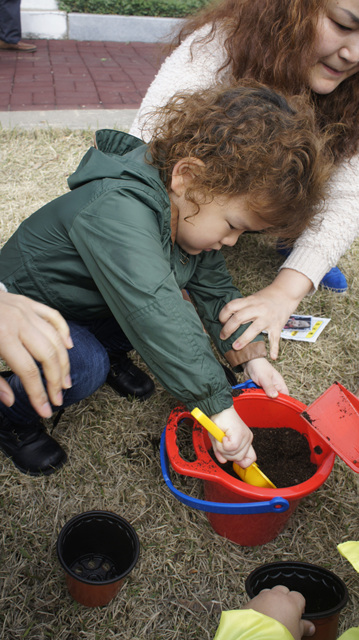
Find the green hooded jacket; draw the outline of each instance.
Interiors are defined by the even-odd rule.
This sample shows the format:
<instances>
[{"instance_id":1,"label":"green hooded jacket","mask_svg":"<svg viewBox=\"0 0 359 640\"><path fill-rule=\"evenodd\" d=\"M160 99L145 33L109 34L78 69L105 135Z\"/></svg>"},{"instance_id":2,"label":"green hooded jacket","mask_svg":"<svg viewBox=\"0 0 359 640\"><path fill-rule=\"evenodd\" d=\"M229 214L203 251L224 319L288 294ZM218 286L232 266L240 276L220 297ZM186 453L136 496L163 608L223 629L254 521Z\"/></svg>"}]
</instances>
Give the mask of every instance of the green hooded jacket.
<instances>
[{"instance_id":1,"label":"green hooded jacket","mask_svg":"<svg viewBox=\"0 0 359 640\"><path fill-rule=\"evenodd\" d=\"M158 171L145 160L147 145L130 135L118 131L102 130L96 133L96 147L91 147L68 182L71 191L44 206L24 221L5 245L0 254L0 279L10 292L25 295L57 309L67 320L84 321L113 315L134 347L163 386L191 410L196 406L210 416L232 406L232 394L222 368L213 354L209 337L203 330L203 324L219 350L233 366L265 353L262 336L240 353L231 350L231 343L248 325L241 327L227 342L220 339L219 312L227 302L241 295L233 285L221 252L212 251L193 256L184 253L171 238L171 202ZM197 309L181 295L183 287L188 290Z\"/></svg>"}]
</instances>

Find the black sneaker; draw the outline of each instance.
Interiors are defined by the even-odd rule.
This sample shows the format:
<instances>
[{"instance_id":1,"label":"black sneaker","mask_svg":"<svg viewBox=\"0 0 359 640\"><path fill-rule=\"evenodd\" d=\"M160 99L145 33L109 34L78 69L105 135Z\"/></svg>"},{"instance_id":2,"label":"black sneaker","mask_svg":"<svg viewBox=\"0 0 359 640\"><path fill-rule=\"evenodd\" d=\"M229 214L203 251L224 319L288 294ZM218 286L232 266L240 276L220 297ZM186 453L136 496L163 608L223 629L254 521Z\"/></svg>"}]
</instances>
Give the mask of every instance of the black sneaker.
<instances>
[{"instance_id":1,"label":"black sneaker","mask_svg":"<svg viewBox=\"0 0 359 640\"><path fill-rule=\"evenodd\" d=\"M22 472L33 476L50 475L63 466L67 459L66 453L57 442L51 436L47 434L40 420L30 425L23 424L19 424L12 422L6 417L0 414L0 449L7 457L11 458L16 468Z\"/></svg>"},{"instance_id":2,"label":"black sneaker","mask_svg":"<svg viewBox=\"0 0 359 640\"><path fill-rule=\"evenodd\" d=\"M127 397L133 397L142 400L149 398L153 393L155 389L154 383L149 376L135 365L125 352L118 356L111 358L111 364L110 371L107 377L107 382L120 396Z\"/></svg>"}]
</instances>

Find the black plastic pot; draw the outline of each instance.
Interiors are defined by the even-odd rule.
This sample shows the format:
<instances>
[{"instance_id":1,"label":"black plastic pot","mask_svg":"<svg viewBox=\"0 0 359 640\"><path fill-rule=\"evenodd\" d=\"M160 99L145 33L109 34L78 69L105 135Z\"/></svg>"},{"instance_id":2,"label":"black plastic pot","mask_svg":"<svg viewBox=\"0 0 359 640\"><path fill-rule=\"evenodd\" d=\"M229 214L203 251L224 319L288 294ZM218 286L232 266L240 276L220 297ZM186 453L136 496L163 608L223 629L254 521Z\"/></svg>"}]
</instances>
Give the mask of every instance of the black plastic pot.
<instances>
[{"instance_id":1,"label":"black plastic pot","mask_svg":"<svg viewBox=\"0 0 359 640\"><path fill-rule=\"evenodd\" d=\"M277 562L263 565L254 570L247 578L245 584L246 591L249 597L253 598L263 589L270 589L277 585L283 585L302 594L307 602L303 618L312 621L316 627L316 632L312 639L319 640L336 640L340 612L346 605L348 598L348 593L345 583L336 575L330 571L319 566L307 563L287 561L289 562Z\"/></svg>"},{"instance_id":2,"label":"black plastic pot","mask_svg":"<svg viewBox=\"0 0 359 640\"><path fill-rule=\"evenodd\" d=\"M57 552L60 563L65 570L67 586L70 593L75 600L88 607L101 606L108 604L120 589L124 579L134 567L138 559L140 546L137 534L133 527L123 518L115 513L104 511L89 511L76 516L66 523L58 536L57 545Z\"/></svg>"}]
</instances>

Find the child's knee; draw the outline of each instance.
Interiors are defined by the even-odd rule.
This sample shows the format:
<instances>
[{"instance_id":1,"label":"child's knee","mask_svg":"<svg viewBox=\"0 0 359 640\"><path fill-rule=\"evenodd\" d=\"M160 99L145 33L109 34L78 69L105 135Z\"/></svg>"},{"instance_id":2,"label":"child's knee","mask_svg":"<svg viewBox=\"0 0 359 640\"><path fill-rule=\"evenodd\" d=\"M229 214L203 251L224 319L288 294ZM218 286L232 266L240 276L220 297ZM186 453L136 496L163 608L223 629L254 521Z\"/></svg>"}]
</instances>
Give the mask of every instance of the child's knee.
<instances>
[{"instance_id":1,"label":"child's knee","mask_svg":"<svg viewBox=\"0 0 359 640\"><path fill-rule=\"evenodd\" d=\"M103 385L106 380L110 367L109 357L106 350L103 346L93 335L88 332L75 331L71 330L71 334L74 344L74 348L69 351L70 363L70 371L72 382L72 390L78 389L81 397L86 397Z\"/></svg>"}]
</instances>

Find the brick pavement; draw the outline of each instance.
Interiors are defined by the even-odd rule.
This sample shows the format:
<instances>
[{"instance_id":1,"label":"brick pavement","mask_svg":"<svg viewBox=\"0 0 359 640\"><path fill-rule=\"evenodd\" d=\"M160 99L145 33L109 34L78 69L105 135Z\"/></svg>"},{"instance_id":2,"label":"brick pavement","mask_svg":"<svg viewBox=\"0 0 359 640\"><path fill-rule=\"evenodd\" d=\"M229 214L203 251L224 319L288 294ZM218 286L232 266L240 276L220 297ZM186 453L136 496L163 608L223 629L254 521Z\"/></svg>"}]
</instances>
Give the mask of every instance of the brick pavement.
<instances>
[{"instance_id":1,"label":"brick pavement","mask_svg":"<svg viewBox=\"0 0 359 640\"><path fill-rule=\"evenodd\" d=\"M0 111L22 111L78 109L137 109L160 64L160 45L156 43L93 42L66 40L32 40L38 47L35 53L19 53L12 51L0 51Z\"/></svg>"}]
</instances>

